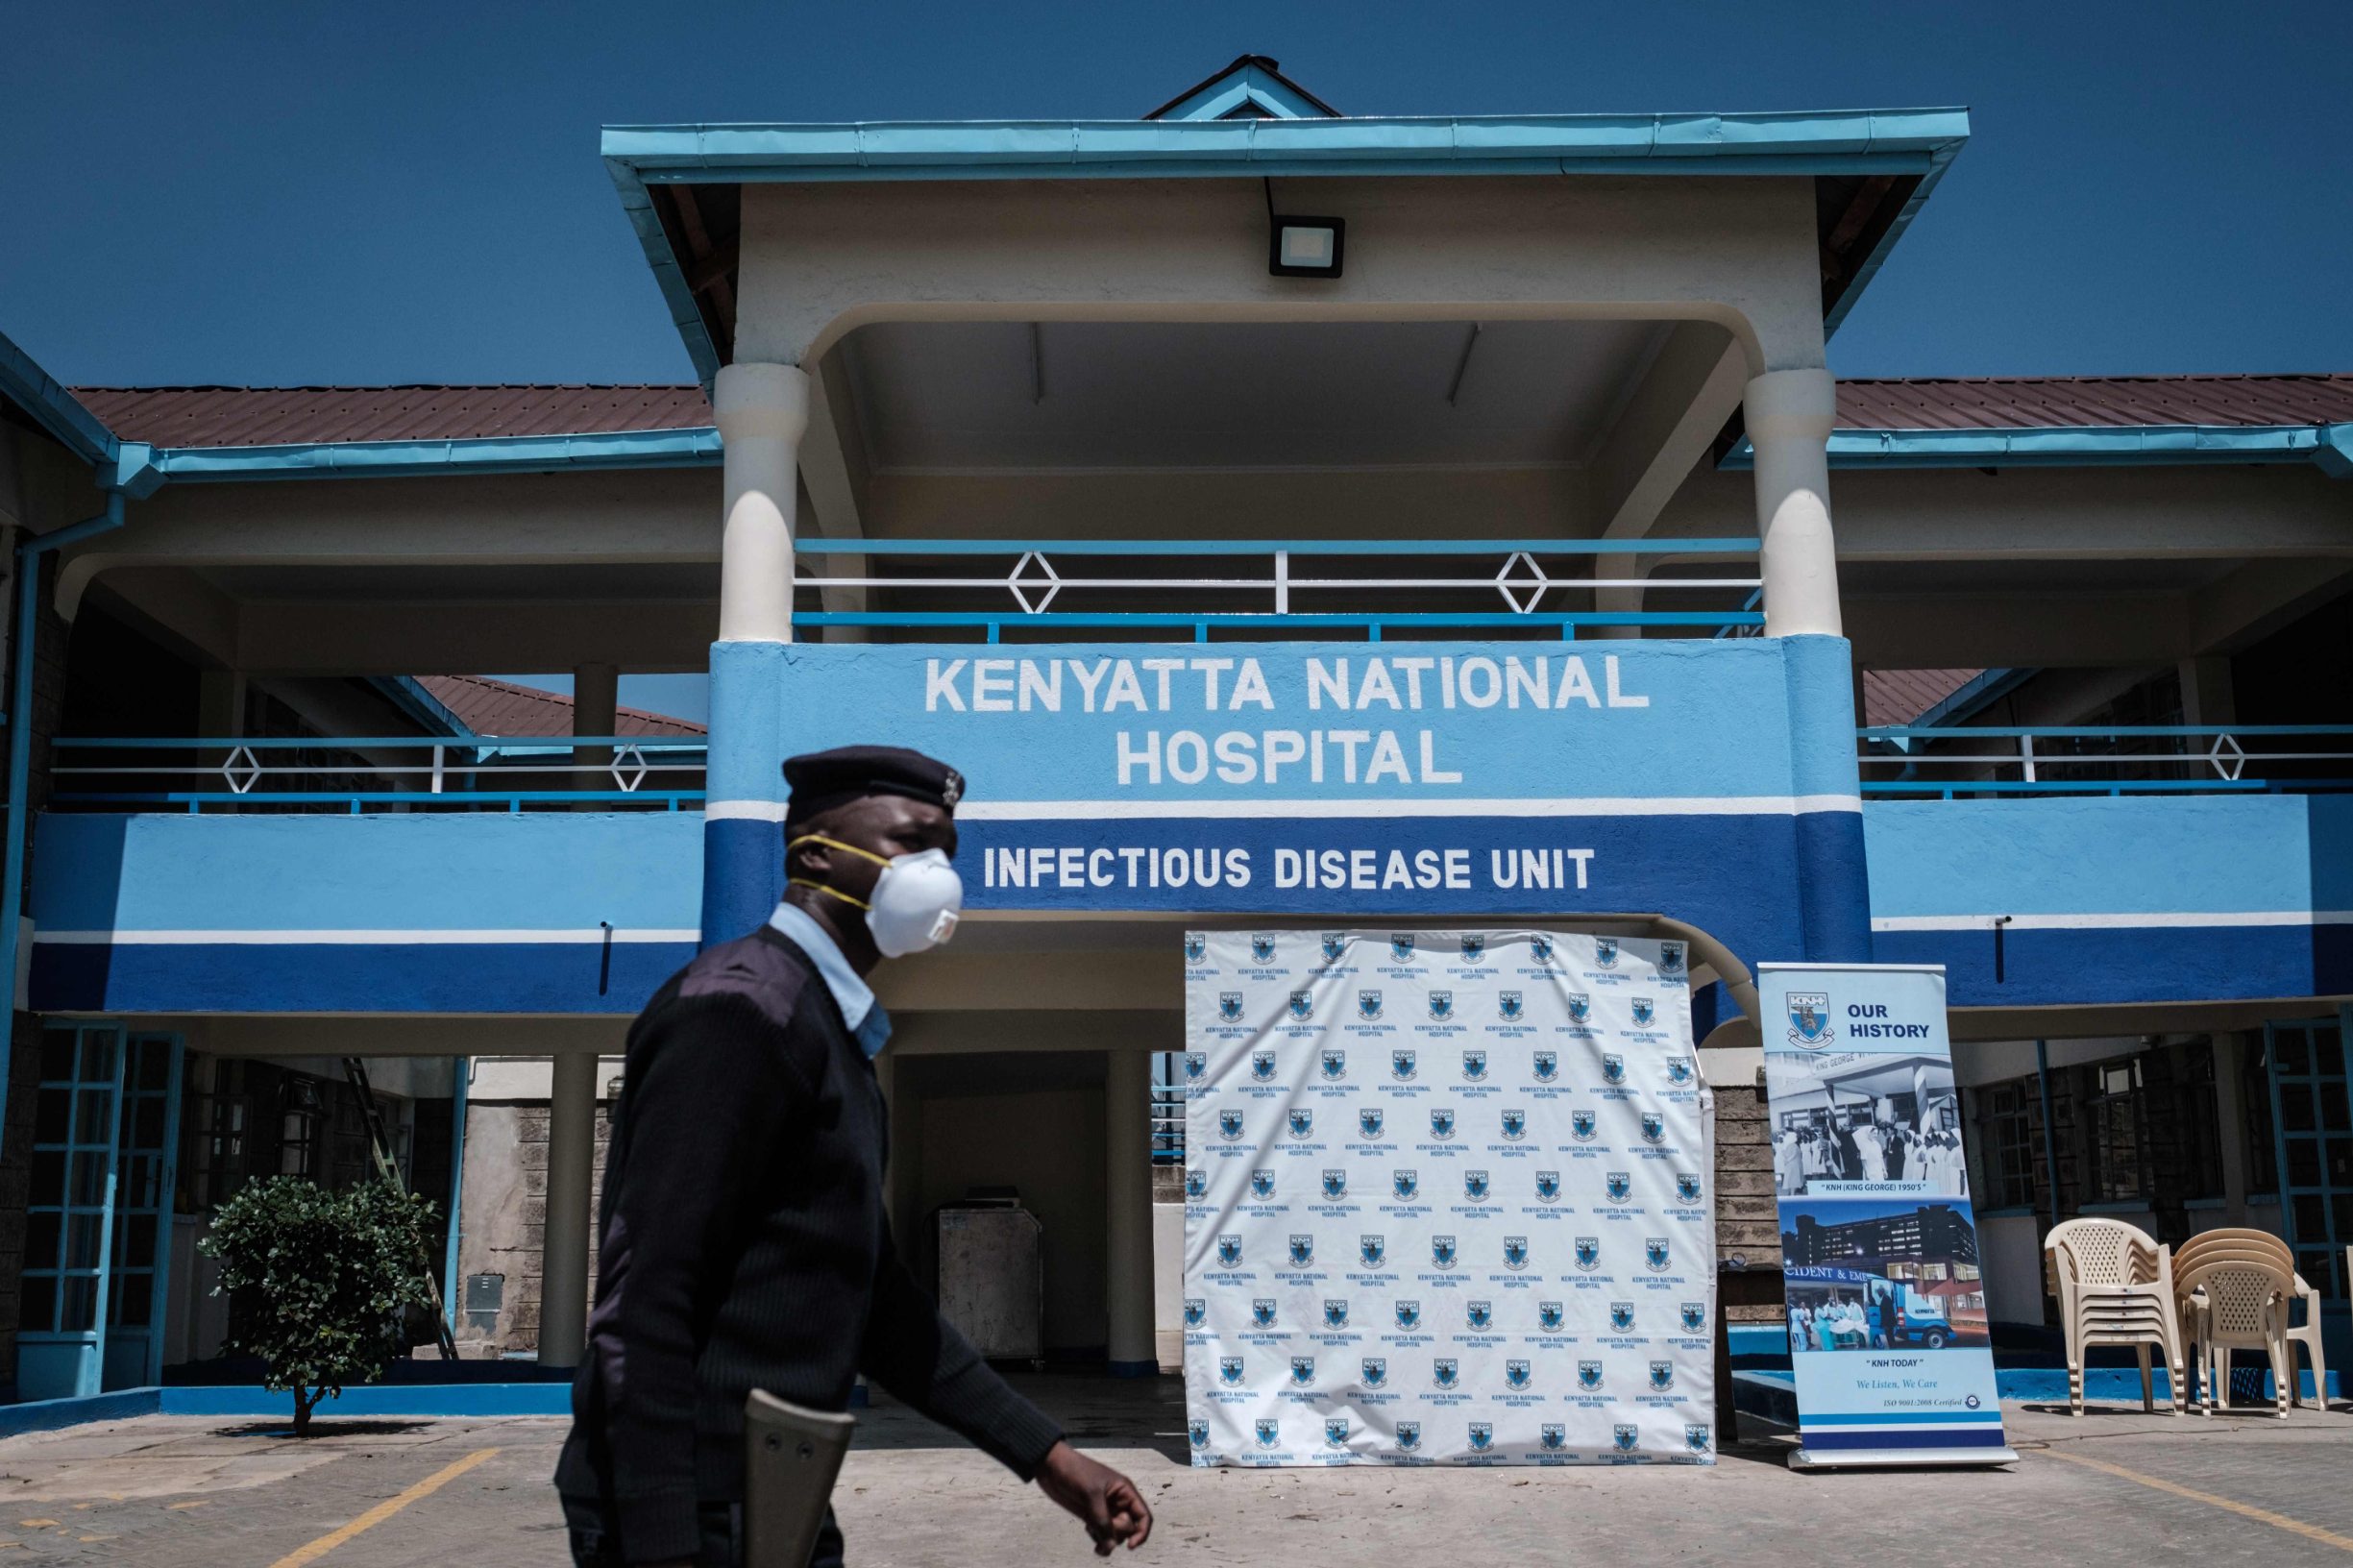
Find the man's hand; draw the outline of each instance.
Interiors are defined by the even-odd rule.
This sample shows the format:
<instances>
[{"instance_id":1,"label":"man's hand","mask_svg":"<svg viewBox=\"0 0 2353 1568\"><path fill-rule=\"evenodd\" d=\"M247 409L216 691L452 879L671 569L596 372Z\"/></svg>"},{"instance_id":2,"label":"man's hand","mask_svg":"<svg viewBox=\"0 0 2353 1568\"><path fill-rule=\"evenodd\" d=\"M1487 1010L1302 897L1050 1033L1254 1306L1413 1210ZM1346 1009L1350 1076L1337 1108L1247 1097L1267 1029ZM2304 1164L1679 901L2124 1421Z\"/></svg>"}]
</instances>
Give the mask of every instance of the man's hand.
<instances>
[{"instance_id":1,"label":"man's hand","mask_svg":"<svg viewBox=\"0 0 2353 1568\"><path fill-rule=\"evenodd\" d=\"M1152 1514L1134 1483L1118 1472L1078 1454L1066 1441L1060 1441L1048 1452L1035 1479L1045 1495L1085 1523L1098 1556L1109 1556L1115 1545L1123 1543L1132 1551L1145 1543L1152 1526Z\"/></svg>"}]
</instances>

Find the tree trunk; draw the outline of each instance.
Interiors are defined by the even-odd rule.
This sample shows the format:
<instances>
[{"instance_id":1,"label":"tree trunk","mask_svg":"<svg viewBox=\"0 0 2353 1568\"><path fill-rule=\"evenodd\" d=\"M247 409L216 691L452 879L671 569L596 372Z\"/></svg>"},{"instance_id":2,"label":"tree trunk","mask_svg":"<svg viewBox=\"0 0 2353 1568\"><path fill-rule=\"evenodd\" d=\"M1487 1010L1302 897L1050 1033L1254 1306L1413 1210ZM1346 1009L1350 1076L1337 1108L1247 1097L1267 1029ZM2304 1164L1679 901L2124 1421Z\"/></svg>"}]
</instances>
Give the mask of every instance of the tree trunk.
<instances>
[{"instance_id":1,"label":"tree trunk","mask_svg":"<svg viewBox=\"0 0 2353 1568\"><path fill-rule=\"evenodd\" d=\"M313 1409L316 1403L324 1395L324 1390L310 1391L298 1387L293 1391L296 1402L294 1427L293 1431L296 1438L300 1439L308 1437Z\"/></svg>"}]
</instances>

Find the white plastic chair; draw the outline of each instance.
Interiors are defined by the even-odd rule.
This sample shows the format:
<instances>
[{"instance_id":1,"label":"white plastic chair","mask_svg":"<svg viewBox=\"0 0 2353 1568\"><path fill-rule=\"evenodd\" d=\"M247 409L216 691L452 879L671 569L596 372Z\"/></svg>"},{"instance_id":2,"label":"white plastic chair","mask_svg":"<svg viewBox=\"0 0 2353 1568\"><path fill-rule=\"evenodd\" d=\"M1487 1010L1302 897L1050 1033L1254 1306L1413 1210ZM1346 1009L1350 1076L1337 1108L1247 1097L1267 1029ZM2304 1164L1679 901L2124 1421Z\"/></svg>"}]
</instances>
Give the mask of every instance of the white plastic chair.
<instances>
[{"instance_id":1,"label":"white plastic chair","mask_svg":"<svg viewBox=\"0 0 2353 1568\"><path fill-rule=\"evenodd\" d=\"M2169 1252L2141 1230L2113 1219L2089 1218L2067 1221L2051 1229L2045 1243L2051 1284L2060 1303L2068 1363L2071 1414L2083 1415L2085 1353L2093 1345L2129 1345L2135 1350L2140 1367L2145 1409L2154 1410L2151 1346L2163 1350L2169 1375L2169 1403L2173 1415L2181 1415L2186 1401L2181 1326Z\"/></svg>"},{"instance_id":2,"label":"white plastic chair","mask_svg":"<svg viewBox=\"0 0 2353 1568\"><path fill-rule=\"evenodd\" d=\"M2211 1417L2218 1401L2226 1412L2230 1408L2228 1382L2232 1352L2243 1349L2261 1350L2267 1356L2273 1376L2275 1413L2283 1421L2289 1415L2292 1363L2287 1334L2290 1299L2294 1290L2295 1274L2248 1249L2212 1247L2175 1281L2191 1311L2203 1385L2202 1411Z\"/></svg>"},{"instance_id":3,"label":"white plastic chair","mask_svg":"<svg viewBox=\"0 0 2353 1568\"><path fill-rule=\"evenodd\" d=\"M2316 1388L2315 1405L2324 1411L2328 1409L2325 1356L2321 1336L2321 1294L2294 1271L2292 1255L2285 1242L2269 1232L2242 1228L2218 1228L2194 1235L2172 1253L2177 1288L2187 1291L2188 1287L2179 1284L2193 1265L2219 1258L2262 1260L2293 1279L2285 1335L2289 1402L2291 1407L2303 1406L2294 1347L2301 1343L2312 1364ZM2185 1296L2185 1329L2194 1337L2194 1311ZM2306 1320L2300 1327L2292 1324L2292 1302L2302 1301Z\"/></svg>"}]
</instances>

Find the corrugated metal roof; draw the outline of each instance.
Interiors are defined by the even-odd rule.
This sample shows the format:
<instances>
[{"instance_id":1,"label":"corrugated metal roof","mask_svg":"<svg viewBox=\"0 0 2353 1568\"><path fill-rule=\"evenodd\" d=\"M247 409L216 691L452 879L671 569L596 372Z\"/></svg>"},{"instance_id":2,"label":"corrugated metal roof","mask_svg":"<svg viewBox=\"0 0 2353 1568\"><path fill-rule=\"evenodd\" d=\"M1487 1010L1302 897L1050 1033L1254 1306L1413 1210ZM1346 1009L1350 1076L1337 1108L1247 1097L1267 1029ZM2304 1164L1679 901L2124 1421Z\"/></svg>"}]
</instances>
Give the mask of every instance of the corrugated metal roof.
<instances>
[{"instance_id":1,"label":"corrugated metal roof","mask_svg":"<svg viewBox=\"0 0 2353 1568\"><path fill-rule=\"evenodd\" d=\"M162 447L259 446L538 436L708 428L714 418L699 387L692 385L391 386L387 387L89 387L74 389L83 404L121 438ZM2018 429L2169 426L2298 427L2353 422L2353 375L1849 380L1838 382L1838 425L1845 429Z\"/></svg>"},{"instance_id":2,"label":"corrugated metal roof","mask_svg":"<svg viewBox=\"0 0 2353 1568\"><path fill-rule=\"evenodd\" d=\"M1864 712L1860 722L1867 726L1906 725L1985 673L1978 669L1898 670L1866 669L1862 675Z\"/></svg>"},{"instance_id":3,"label":"corrugated metal roof","mask_svg":"<svg viewBox=\"0 0 2353 1568\"><path fill-rule=\"evenodd\" d=\"M477 734L503 737L567 736L573 733L574 702L572 697L482 676L419 676L417 682ZM627 707L617 709L616 736L700 737L708 733L705 725Z\"/></svg>"},{"instance_id":4,"label":"corrugated metal roof","mask_svg":"<svg viewBox=\"0 0 2353 1568\"><path fill-rule=\"evenodd\" d=\"M1837 383L1838 427L1864 429L1987 429L2168 426L2305 426L2353 422L2353 376L2328 375L1850 380Z\"/></svg>"},{"instance_id":5,"label":"corrugated metal roof","mask_svg":"<svg viewBox=\"0 0 2353 1568\"><path fill-rule=\"evenodd\" d=\"M324 387L88 387L75 389L82 402L121 438L162 447L262 446L557 435L705 428L713 424L712 410L697 385L557 385Z\"/></svg>"}]
</instances>

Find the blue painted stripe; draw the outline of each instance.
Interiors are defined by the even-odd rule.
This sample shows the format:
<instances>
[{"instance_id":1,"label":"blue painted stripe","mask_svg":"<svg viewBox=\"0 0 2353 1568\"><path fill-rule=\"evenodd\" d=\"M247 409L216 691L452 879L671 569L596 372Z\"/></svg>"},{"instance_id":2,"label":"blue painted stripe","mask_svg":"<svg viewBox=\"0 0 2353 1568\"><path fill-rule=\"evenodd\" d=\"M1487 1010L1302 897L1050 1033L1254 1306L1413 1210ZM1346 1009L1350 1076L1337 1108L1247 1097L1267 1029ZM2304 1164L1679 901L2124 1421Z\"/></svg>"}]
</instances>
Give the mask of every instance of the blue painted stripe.
<instances>
[{"instance_id":1,"label":"blue painted stripe","mask_svg":"<svg viewBox=\"0 0 2353 1568\"><path fill-rule=\"evenodd\" d=\"M2301 463L2327 460L2352 427L2322 425L2245 426L2149 425L2112 427L2047 427L2001 429L1840 429L1827 439L1829 461L1833 467L1922 469L1996 466L2162 466L2207 463ZM1752 468L1753 449L1744 438L1718 465L1727 471Z\"/></svg>"},{"instance_id":2,"label":"blue painted stripe","mask_svg":"<svg viewBox=\"0 0 2353 1568\"><path fill-rule=\"evenodd\" d=\"M2315 797L2268 796L2166 798L2048 798L1921 802L1869 801L1862 814L1875 918L1989 915L2174 913L2194 899L2198 910L2221 913L2347 907L2315 902L2314 865L2353 844L2338 818L2347 807L2330 807L2327 818L2338 844L2315 845Z\"/></svg>"},{"instance_id":3,"label":"blue painted stripe","mask_svg":"<svg viewBox=\"0 0 2353 1568\"><path fill-rule=\"evenodd\" d=\"M2353 735L2353 726L2335 724L2050 726L1999 726L1951 723L1946 724L1869 726L1856 729L1858 739L1977 740L2024 736L2061 738L2210 738L2224 734L2236 737ZM2059 764L2084 759L2046 756L2044 761ZM2144 762L2157 759L2135 755L2122 760Z\"/></svg>"},{"instance_id":4,"label":"blue painted stripe","mask_svg":"<svg viewBox=\"0 0 2353 1568\"><path fill-rule=\"evenodd\" d=\"M61 1398L0 1406L0 1437L58 1430L87 1423L132 1419L159 1412L161 1390L151 1386L86 1396Z\"/></svg>"},{"instance_id":5,"label":"blue painted stripe","mask_svg":"<svg viewBox=\"0 0 2353 1568\"><path fill-rule=\"evenodd\" d=\"M1551 166L1590 159L1614 172L1648 172L1689 159L1723 173L1772 159L1777 168L1924 167L1926 155L1951 153L1970 133L1965 109L1924 109L1777 113L1598 114L1199 121L912 121L830 124L608 125L601 142L605 159L647 176L706 174L745 181L836 177L1037 178L1056 171L1117 178L1200 167L1220 172L1278 170L1291 163L1332 174L1407 168L1426 172L1487 173L1497 159Z\"/></svg>"},{"instance_id":6,"label":"blue painted stripe","mask_svg":"<svg viewBox=\"0 0 2353 1568\"><path fill-rule=\"evenodd\" d=\"M1807 812L1793 816L1795 892L1800 901L1806 962L1868 962L1874 950L1864 830L1857 812ZM1759 888L1748 890L1755 897Z\"/></svg>"},{"instance_id":7,"label":"blue painted stripe","mask_svg":"<svg viewBox=\"0 0 2353 1568\"><path fill-rule=\"evenodd\" d=\"M706 822L703 841L703 885L699 925L705 944L728 941L755 929L771 916L784 889L782 823L751 820L716 819Z\"/></svg>"},{"instance_id":8,"label":"blue painted stripe","mask_svg":"<svg viewBox=\"0 0 2353 1568\"><path fill-rule=\"evenodd\" d=\"M710 647L709 722L711 744L706 768L706 794L711 800L782 802L788 795L779 767L788 750L782 728L785 707L785 683L796 660L806 652L799 645L758 642L721 642ZM866 726L875 723L877 711L853 702L854 711L845 716ZM821 690L808 693L804 701L823 701L829 694ZM795 742L789 751L812 749Z\"/></svg>"},{"instance_id":9,"label":"blue painted stripe","mask_svg":"<svg viewBox=\"0 0 2353 1568\"><path fill-rule=\"evenodd\" d=\"M620 736L503 737L490 734L445 735L412 735L384 737L353 736L251 737L59 737L50 744L58 747L78 749L199 750L241 747L261 754L276 750L314 750L328 747L349 748L402 748L423 751L438 747L453 754L489 751L501 755L563 755L579 747L630 747L663 759L705 749L710 742L704 737Z\"/></svg>"},{"instance_id":10,"label":"blue painted stripe","mask_svg":"<svg viewBox=\"0 0 2353 1568\"><path fill-rule=\"evenodd\" d=\"M562 930L608 924L623 931L692 930L697 925L702 818L693 813L553 812L512 816L497 813L218 816L44 813L37 827L32 913L40 931Z\"/></svg>"},{"instance_id":11,"label":"blue painted stripe","mask_svg":"<svg viewBox=\"0 0 2353 1568\"><path fill-rule=\"evenodd\" d=\"M1359 917L1413 915L1560 917L1635 909L1665 909L1704 928L1748 961L1800 949L1801 932L1795 900L1770 895L1797 885L1798 830L1789 817L1701 816L1503 820L1487 818L1261 820L1153 818L1051 821L980 820L963 823L960 854L968 909L981 910L1140 911L1230 915L1275 913ZM1394 850L1411 867L1421 852L1463 851L1469 888L1276 886L1276 850L1339 854L1343 865L1385 872ZM1498 850L1572 845L1595 849L1586 886L1498 889L1491 881L1491 855ZM992 886L996 852L1047 850L1053 880L1047 886ZM1147 861L1120 853L1144 847L1187 860L1188 886L1148 885ZM1229 873L1221 885L1206 892L1189 880L1196 862ZM1231 886L1232 853L1247 853L1248 884ZM1059 873L1066 867L1078 872L1082 885L1065 886ZM1126 886L1132 866L1147 885ZM1114 886L1090 886L1092 876L1112 877Z\"/></svg>"},{"instance_id":12,"label":"blue painted stripe","mask_svg":"<svg viewBox=\"0 0 2353 1568\"><path fill-rule=\"evenodd\" d=\"M1808 1412L1806 1420L1809 1433L1816 1423L1827 1426L1940 1426L2000 1425L2000 1411L1989 1410L1934 1413L1891 1411L1841 1412Z\"/></svg>"},{"instance_id":13,"label":"blue painted stripe","mask_svg":"<svg viewBox=\"0 0 2353 1568\"><path fill-rule=\"evenodd\" d=\"M1465 627L1562 627L1637 625L1716 627L1764 625L1762 613L1742 611L1428 612L1264 613L1119 612L871 611L795 612L795 626L852 625L927 627L969 627L998 625L1115 628L1205 626L1261 633L1286 626L1331 628L1386 625Z\"/></svg>"},{"instance_id":14,"label":"blue painted stripe","mask_svg":"<svg viewBox=\"0 0 2353 1568\"><path fill-rule=\"evenodd\" d=\"M1046 553L1058 555L1221 557L1270 556L1279 551L1307 556L1430 556L1535 554L1593 555L1623 554L1689 554L1755 556L1762 541L1752 537L1654 539L1466 539L1355 540L1258 539L1152 540L839 539L809 538L796 541L796 551L804 554L945 556Z\"/></svg>"},{"instance_id":15,"label":"blue painted stripe","mask_svg":"<svg viewBox=\"0 0 2353 1568\"><path fill-rule=\"evenodd\" d=\"M473 474L527 473L721 466L723 453L717 429L702 427L675 429L435 440L293 444L241 447L163 448L154 451L152 464L171 482L404 478L457 472Z\"/></svg>"},{"instance_id":16,"label":"blue painted stripe","mask_svg":"<svg viewBox=\"0 0 2353 1568\"><path fill-rule=\"evenodd\" d=\"M1860 773L1854 747L1847 738L1854 723L1851 647L1843 637L1804 635L1777 639L1783 654L1790 747L1791 791L1798 796L1856 795Z\"/></svg>"},{"instance_id":17,"label":"blue painted stripe","mask_svg":"<svg viewBox=\"0 0 2353 1568\"><path fill-rule=\"evenodd\" d=\"M370 1416L489 1417L502 1416L562 1416L572 1414L570 1383L542 1381L522 1383L389 1384L351 1386L318 1406L321 1418ZM156 1391L159 1412L165 1415L282 1417L292 1420L292 1397L253 1385L167 1385Z\"/></svg>"},{"instance_id":18,"label":"blue painted stripe","mask_svg":"<svg viewBox=\"0 0 2353 1568\"><path fill-rule=\"evenodd\" d=\"M126 1013L455 1013L578 1015L631 1015L695 953L693 942L614 943L608 953L597 943L268 944L34 944L30 985L31 1006L37 1011Z\"/></svg>"},{"instance_id":19,"label":"blue painted stripe","mask_svg":"<svg viewBox=\"0 0 2353 1568\"><path fill-rule=\"evenodd\" d=\"M1989 1431L1953 1428L1913 1431L1880 1431L1857 1433L1817 1432L1801 1421L1801 1448L1829 1451L1999 1449L2008 1446L1998 1426Z\"/></svg>"},{"instance_id":20,"label":"blue painted stripe","mask_svg":"<svg viewBox=\"0 0 2353 1568\"><path fill-rule=\"evenodd\" d=\"M2353 927L2259 926L2009 930L2004 936L2003 979L1994 978L1994 936L1990 929L1952 932L1879 931L1873 936L1875 956L1881 963L1945 965L1950 1005L1971 1007L2249 999L2336 994L2353 989Z\"/></svg>"}]
</instances>

